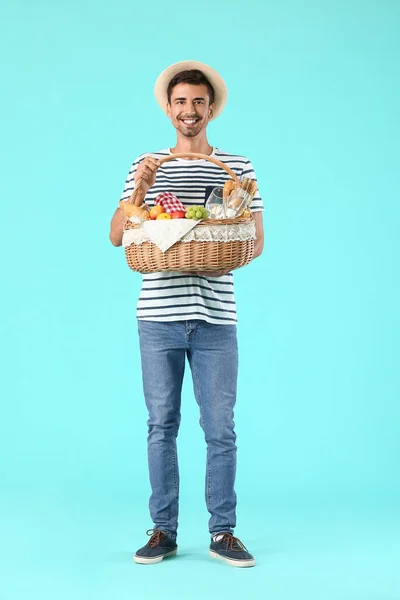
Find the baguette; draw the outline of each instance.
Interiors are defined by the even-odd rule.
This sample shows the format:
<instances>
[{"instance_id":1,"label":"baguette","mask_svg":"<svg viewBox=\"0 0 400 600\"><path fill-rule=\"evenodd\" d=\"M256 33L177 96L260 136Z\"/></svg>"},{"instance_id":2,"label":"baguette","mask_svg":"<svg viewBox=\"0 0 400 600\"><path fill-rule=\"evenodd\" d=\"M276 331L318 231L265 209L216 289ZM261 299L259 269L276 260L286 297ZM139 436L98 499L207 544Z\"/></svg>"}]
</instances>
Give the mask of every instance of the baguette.
<instances>
[{"instance_id":1,"label":"baguette","mask_svg":"<svg viewBox=\"0 0 400 600\"><path fill-rule=\"evenodd\" d=\"M223 201L226 201L229 196L232 192L237 186L234 180L230 179L225 182L223 190Z\"/></svg>"},{"instance_id":2,"label":"baguette","mask_svg":"<svg viewBox=\"0 0 400 600\"><path fill-rule=\"evenodd\" d=\"M149 219L149 211L147 205L143 205L139 207L132 203L127 201L119 201L119 207L124 211L125 215L129 218L133 216L136 216L144 220Z\"/></svg>"}]
</instances>

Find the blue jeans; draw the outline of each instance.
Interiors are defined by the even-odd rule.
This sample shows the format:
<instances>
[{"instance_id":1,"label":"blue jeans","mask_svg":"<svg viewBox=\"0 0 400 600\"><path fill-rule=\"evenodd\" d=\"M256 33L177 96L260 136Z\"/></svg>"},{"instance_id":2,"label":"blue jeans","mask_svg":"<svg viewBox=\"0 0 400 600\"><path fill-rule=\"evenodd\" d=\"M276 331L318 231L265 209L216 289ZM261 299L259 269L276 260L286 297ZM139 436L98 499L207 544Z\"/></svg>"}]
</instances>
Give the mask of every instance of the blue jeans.
<instances>
[{"instance_id":1,"label":"blue jeans","mask_svg":"<svg viewBox=\"0 0 400 600\"><path fill-rule=\"evenodd\" d=\"M176 537L178 525L179 475L176 440L181 418L181 393L186 355L191 369L195 396L200 409L200 424L204 432L207 449L205 495L207 508L211 516L209 520L209 532L213 534L224 531L233 533L236 522L236 494L234 488L236 469L236 435L234 431L234 407L236 399L238 356L236 325L214 325L201 320L169 322L138 321L144 395L149 414L148 427L148 460L150 481L152 492L149 503L150 513L155 527L164 530L172 537Z\"/></svg>"}]
</instances>

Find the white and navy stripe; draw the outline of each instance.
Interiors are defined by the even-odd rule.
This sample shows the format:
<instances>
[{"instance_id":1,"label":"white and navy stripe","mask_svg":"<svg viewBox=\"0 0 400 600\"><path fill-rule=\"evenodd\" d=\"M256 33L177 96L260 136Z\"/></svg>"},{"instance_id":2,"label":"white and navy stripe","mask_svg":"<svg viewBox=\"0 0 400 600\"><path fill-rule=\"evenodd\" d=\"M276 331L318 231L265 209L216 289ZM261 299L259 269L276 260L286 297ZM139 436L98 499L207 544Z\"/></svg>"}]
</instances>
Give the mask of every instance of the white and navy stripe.
<instances>
[{"instance_id":1,"label":"white and navy stripe","mask_svg":"<svg viewBox=\"0 0 400 600\"><path fill-rule=\"evenodd\" d=\"M141 320L168 321L199 319L216 324L236 324L237 320L232 273L218 278L198 277L175 273L163 273L143 274L143 283L137 307L137 318ZM147 193L145 201L151 207L160 192L173 192L185 205L204 204L206 199L206 189L212 187L223 186L229 175L219 167L205 160L174 159L164 164L159 168L155 185ZM224 153L215 148L212 156L223 162L240 178L245 177L256 178L251 162L243 156ZM134 186L134 175L138 166L148 155L141 155L134 162L127 176L121 200L127 200L132 193ZM252 212L262 211L264 206L258 192L251 205ZM170 148L150 155L157 159L171 154Z\"/></svg>"}]
</instances>

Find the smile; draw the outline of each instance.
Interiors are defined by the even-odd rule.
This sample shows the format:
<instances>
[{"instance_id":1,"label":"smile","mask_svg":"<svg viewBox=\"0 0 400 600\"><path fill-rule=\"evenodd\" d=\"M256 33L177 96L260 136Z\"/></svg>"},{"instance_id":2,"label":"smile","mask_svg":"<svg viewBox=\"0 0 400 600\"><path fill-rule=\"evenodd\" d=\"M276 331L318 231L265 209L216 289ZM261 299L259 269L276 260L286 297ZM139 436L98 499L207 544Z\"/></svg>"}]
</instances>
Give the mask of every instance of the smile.
<instances>
[{"instance_id":1,"label":"smile","mask_svg":"<svg viewBox=\"0 0 400 600\"><path fill-rule=\"evenodd\" d=\"M198 121L198 119L181 119L183 123L187 126L191 126L195 125Z\"/></svg>"}]
</instances>

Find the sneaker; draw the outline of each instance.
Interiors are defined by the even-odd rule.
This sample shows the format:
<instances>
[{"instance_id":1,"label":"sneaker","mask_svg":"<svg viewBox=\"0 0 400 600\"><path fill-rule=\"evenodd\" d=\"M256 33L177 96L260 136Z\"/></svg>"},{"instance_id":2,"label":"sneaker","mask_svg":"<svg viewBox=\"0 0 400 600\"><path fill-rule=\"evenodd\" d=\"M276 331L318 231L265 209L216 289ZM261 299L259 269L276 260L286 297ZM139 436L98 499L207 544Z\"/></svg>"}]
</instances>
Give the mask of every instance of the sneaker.
<instances>
[{"instance_id":1,"label":"sneaker","mask_svg":"<svg viewBox=\"0 0 400 600\"><path fill-rule=\"evenodd\" d=\"M143 564L152 564L160 562L166 557L176 555L177 553L177 543L163 531L159 529L151 529L146 532L151 537L147 544L137 551L133 558L136 563Z\"/></svg>"},{"instance_id":2,"label":"sneaker","mask_svg":"<svg viewBox=\"0 0 400 600\"><path fill-rule=\"evenodd\" d=\"M241 541L230 533L222 533L211 538L210 551L210 555L211 557L224 560L228 564L237 567L251 567L255 565L255 560ZM217 541L213 541L215 537Z\"/></svg>"}]
</instances>

